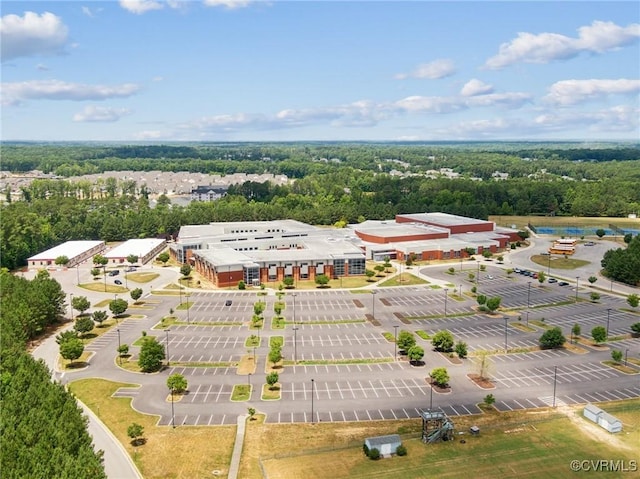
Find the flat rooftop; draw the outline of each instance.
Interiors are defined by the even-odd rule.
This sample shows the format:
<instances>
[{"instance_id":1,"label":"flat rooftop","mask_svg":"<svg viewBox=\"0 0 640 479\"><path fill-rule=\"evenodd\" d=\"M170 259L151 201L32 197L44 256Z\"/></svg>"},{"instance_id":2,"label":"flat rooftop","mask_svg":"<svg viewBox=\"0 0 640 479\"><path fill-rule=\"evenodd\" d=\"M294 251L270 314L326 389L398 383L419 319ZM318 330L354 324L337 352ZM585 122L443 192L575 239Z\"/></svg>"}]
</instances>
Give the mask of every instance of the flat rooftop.
<instances>
[{"instance_id":1,"label":"flat rooftop","mask_svg":"<svg viewBox=\"0 0 640 479\"><path fill-rule=\"evenodd\" d=\"M403 214L397 216L419 222L427 222L434 223L445 226L465 225L478 224L493 223L488 221L472 218L437 212L431 213Z\"/></svg>"},{"instance_id":2,"label":"flat rooftop","mask_svg":"<svg viewBox=\"0 0 640 479\"><path fill-rule=\"evenodd\" d=\"M165 239L149 238L143 239L131 239L112 249L103 255L107 258L125 258L130 255L143 256L162 244L165 243Z\"/></svg>"},{"instance_id":3,"label":"flat rooftop","mask_svg":"<svg viewBox=\"0 0 640 479\"><path fill-rule=\"evenodd\" d=\"M37 254L29 258L28 261L47 260L54 260L61 256L65 256L70 259L105 243L102 241L93 241L87 240L85 241L68 241L57 246Z\"/></svg>"}]
</instances>

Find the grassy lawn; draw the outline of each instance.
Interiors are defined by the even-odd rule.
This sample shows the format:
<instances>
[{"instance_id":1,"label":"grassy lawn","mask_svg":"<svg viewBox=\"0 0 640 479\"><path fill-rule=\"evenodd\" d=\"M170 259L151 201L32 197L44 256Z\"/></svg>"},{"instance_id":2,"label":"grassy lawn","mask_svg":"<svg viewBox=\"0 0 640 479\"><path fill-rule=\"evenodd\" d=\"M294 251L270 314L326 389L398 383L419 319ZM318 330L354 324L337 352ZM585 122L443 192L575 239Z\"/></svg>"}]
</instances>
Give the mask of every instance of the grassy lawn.
<instances>
[{"instance_id":1,"label":"grassy lawn","mask_svg":"<svg viewBox=\"0 0 640 479\"><path fill-rule=\"evenodd\" d=\"M608 224L613 224L622 229L629 228L637 228L639 223L639 219L634 219L615 217L567 217L557 216L553 217L541 216L489 216L489 221L494 221L497 225L510 227L514 223L518 229L523 229L529 223L535 226L562 227L599 227L608 228Z\"/></svg>"},{"instance_id":2,"label":"grassy lawn","mask_svg":"<svg viewBox=\"0 0 640 479\"><path fill-rule=\"evenodd\" d=\"M566 478L571 461L603 457L607 459L628 461L637 458L633 446L639 440L640 401L635 401L635 409L623 405L618 413L614 408L603 408L623 420L628 436L621 436L621 442L628 450L606 441L597 441L580 426L582 407L570 412L572 418L557 412L522 412L505 414L495 413L479 416L453 418L456 430L466 432L471 425L478 425L482 431L476 438L466 434L452 441L428 445L423 444L416 433L403 436L403 443L408 451L408 456L372 461L362 454L362 442L366 436L395 433L401 430L419 430L420 420L383 423L358 423L351 426L333 424L299 425L299 448L307 449L297 454L283 442L284 438L294 439L286 428L275 435L267 425L252 424L248 428L246 453L260 455L266 477L285 479L303 477L307 479L322 478L458 478L462 477L485 478ZM262 477L256 466L243 461L242 477L253 478ZM269 437L271 454L260 451L259 438L265 443ZM331 464L331 472L327 472L327 464ZM576 473L581 477L587 474Z\"/></svg>"},{"instance_id":3,"label":"grassy lawn","mask_svg":"<svg viewBox=\"0 0 640 479\"><path fill-rule=\"evenodd\" d=\"M191 308L191 307L195 303L188 301L185 300L174 309L179 310L186 310ZM185 296L187 295L182 295Z\"/></svg>"},{"instance_id":4,"label":"grassy lawn","mask_svg":"<svg viewBox=\"0 0 640 479\"><path fill-rule=\"evenodd\" d=\"M211 470L220 470L225 478L230 463L236 428L232 426L201 427L181 426L174 428L156 425L158 417L139 413L131 409L131 398L113 398L113 393L121 387L135 387L135 384L118 383L99 379L89 379L72 382L68 388L98 415L134 459L145 479L211 477ZM126 432L129 425L134 422L143 426L146 444L135 448L131 445Z\"/></svg>"},{"instance_id":5,"label":"grassy lawn","mask_svg":"<svg viewBox=\"0 0 640 479\"><path fill-rule=\"evenodd\" d=\"M400 286L406 286L415 285L428 284L428 282L412 274L408 273L402 273L402 276L398 275L394 277L382 282L379 286L383 287Z\"/></svg>"},{"instance_id":6,"label":"grassy lawn","mask_svg":"<svg viewBox=\"0 0 640 479\"><path fill-rule=\"evenodd\" d=\"M261 399L269 401L272 400L280 400L280 392L281 388L279 383L277 383L273 386L269 386L268 384L264 384L262 388L262 392Z\"/></svg>"},{"instance_id":7,"label":"grassy lawn","mask_svg":"<svg viewBox=\"0 0 640 479\"><path fill-rule=\"evenodd\" d=\"M260 345L261 339L258 335L253 334L247 338L245 342L245 347L259 347Z\"/></svg>"},{"instance_id":8,"label":"grassy lawn","mask_svg":"<svg viewBox=\"0 0 640 479\"><path fill-rule=\"evenodd\" d=\"M234 385L231 397L231 401L241 402L249 400L251 393L251 385L247 384Z\"/></svg>"},{"instance_id":9,"label":"grassy lawn","mask_svg":"<svg viewBox=\"0 0 640 479\"><path fill-rule=\"evenodd\" d=\"M546 255L533 255L530 259L535 263L541 266L545 274L550 264L552 269L571 270L589 264L589 261L576 259L569 257L557 256L551 255L551 257Z\"/></svg>"},{"instance_id":10,"label":"grassy lawn","mask_svg":"<svg viewBox=\"0 0 640 479\"><path fill-rule=\"evenodd\" d=\"M127 279L139 283L146 283L150 282L159 277L159 273L145 272L137 272L133 273L127 273Z\"/></svg>"},{"instance_id":11,"label":"grassy lawn","mask_svg":"<svg viewBox=\"0 0 640 479\"><path fill-rule=\"evenodd\" d=\"M125 293L129 290L123 286L107 283L105 288L104 282L98 281L92 283L88 283L80 284L79 287L92 291L96 292L117 293L115 294Z\"/></svg>"},{"instance_id":12,"label":"grassy lawn","mask_svg":"<svg viewBox=\"0 0 640 479\"><path fill-rule=\"evenodd\" d=\"M256 369L256 359L253 355L253 350L252 352L242 356L239 363L238 362L237 375L243 375L254 374Z\"/></svg>"}]
</instances>

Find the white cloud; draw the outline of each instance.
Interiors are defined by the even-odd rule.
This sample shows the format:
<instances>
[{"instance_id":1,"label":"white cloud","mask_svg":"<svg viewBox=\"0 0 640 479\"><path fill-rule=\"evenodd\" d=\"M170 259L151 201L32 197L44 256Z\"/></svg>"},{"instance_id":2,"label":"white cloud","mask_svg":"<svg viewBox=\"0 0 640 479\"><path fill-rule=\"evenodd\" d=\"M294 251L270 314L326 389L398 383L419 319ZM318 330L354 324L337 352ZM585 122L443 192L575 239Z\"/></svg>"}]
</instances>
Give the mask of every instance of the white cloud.
<instances>
[{"instance_id":1,"label":"white cloud","mask_svg":"<svg viewBox=\"0 0 640 479\"><path fill-rule=\"evenodd\" d=\"M619 48L636 41L640 35L640 24L631 24L626 27L621 27L611 22L594 21L590 26L579 27L579 36L574 38L555 33L547 33L535 34L522 32L514 39L500 46L499 53L486 61L485 67L491 69L500 69L518 62L531 63L548 63L555 60L563 60L575 57L583 52L601 53Z\"/></svg>"},{"instance_id":2,"label":"white cloud","mask_svg":"<svg viewBox=\"0 0 640 479\"><path fill-rule=\"evenodd\" d=\"M592 79L588 80L565 80L554 83L549 89L549 92L544 99L556 105L571 105L589 100L592 100L618 94L636 94L640 93L640 80L630 79Z\"/></svg>"},{"instance_id":3,"label":"white cloud","mask_svg":"<svg viewBox=\"0 0 640 479\"><path fill-rule=\"evenodd\" d=\"M49 71L50 69L46 65L42 64L37 64L36 67L37 70L42 71Z\"/></svg>"},{"instance_id":4,"label":"white cloud","mask_svg":"<svg viewBox=\"0 0 640 479\"><path fill-rule=\"evenodd\" d=\"M527 93L513 92L509 92L507 93L495 93L484 95L477 95L464 100L465 104L470 108L475 107L482 107L499 106L512 109L521 107L526 103L533 101L533 96Z\"/></svg>"},{"instance_id":5,"label":"white cloud","mask_svg":"<svg viewBox=\"0 0 640 479\"><path fill-rule=\"evenodd\" d=\"M47 11L41 15L27 11L23 17L12 14L4 16L0 19L0 54L3 61L20 57L53 55L62 53L68 38L68 29L59 17Z\"/></svg>"},{"instance_id":6,"label":"white cloud","mask_svg":"<svg viewBox=\"0 0 640 479\"><path fill-rule=\"evenodd\" d=\"M130 83L111 86L107 85L91 85L65 82L57 80L43 80L41 81L31 81L8 83L2 83L0 90L2 97L1 104L6 105L16 105L26 100L34 100L39 99L81 101L128 97L135 94L141 89L139 85Z\"/></svg>"},{"instance_id":7,"label":"white cloud","mask_svg":"<svg viewBox=\"0 0 640 479\"><path fill-rule=\"evenodd\" d=\"M205 6L216 7L221 6L225 7L229 9L242 8L249 6L250 3L252 3L251 0L204 0L203 2Z\"/></svg>"},{"instance_id":8,"label":"white cloud","mask_svg":"<svg viewBox=\"0 0 640 479\"><path fill-rule=\"evenodd\" d=\"M402 111L413 112L446 113L450 113L462 110L466 108L465 104L458 98L454 97L435 97L411 96L394 102L394 106Z\"/></svg>"},{"instance_id":9,"label":"white cloud","mask_svg":"<svg viewBox=\"0 0 640 479\"><path fill-rule=\"evenodd\" d=\"M493 86L485 83L477 79L470 79L462 88L460 94L463 96L471 96L488 94L493 92Z\"/></svg>"},{"instance_id":10,"label":"white cloud","mask_svg":"<svg viewBox=\"0 0 640 479\"><path fill-rule=\"evenodd\" d=\"M162 9L163 5L161 2L153 0L119 0L119 3L122 8L132 13L140 15L145 13L149 11Z\"/></svg>"},{"instance_id":11,"label":"white cloud","mask_svg":"<svg viewBox=\"0 0 640 479\"><path fill-rule=\"evenodd\" d=\"M637 132L640 125L640 109L636 107L631 107L627 105L619 105L610 108L587 112L579 111L575 111L555 110L551 112L539 115L533 119L533 127L547 131L559 131L570 130L576 128L587 129L592 132Z\"/></svg>"},{"instance_id":12,"label":"white cloud","mask_svg":"<svg viewBox=\"0 0 640 479\"><path fill-rule=\"evenodd\" d=\"M456 71L453 61L446 59L439 59L432 62L419 65L416 69L409 73L400 73L394 76L395 78L401 80L409 78L428 79L441 79L453 75Z\"/></svg>"},{"instance_id":13,"label":"white cloud","mask_svg":"<svg viewBox=\"0 0 640 479\"><path fill-rule=\"evenodd\" d=\"M88 105L80 112L75 114L73 117L73 122L114 122L119 120L123 116L131 114L131 110L124 108L118 108L104 107L92 105Z\"/></svg>"},{"instance_id":14,"label":"white cloud","mask_svg":"<svg viewBox=\"0 0 640 479\"><path fill-rule=\"evenodd\" d=\"M133 135L135 140L154 140L161 139L167 136L162 132L158 130L144 130Z\"/></svg>"}]
</instances>

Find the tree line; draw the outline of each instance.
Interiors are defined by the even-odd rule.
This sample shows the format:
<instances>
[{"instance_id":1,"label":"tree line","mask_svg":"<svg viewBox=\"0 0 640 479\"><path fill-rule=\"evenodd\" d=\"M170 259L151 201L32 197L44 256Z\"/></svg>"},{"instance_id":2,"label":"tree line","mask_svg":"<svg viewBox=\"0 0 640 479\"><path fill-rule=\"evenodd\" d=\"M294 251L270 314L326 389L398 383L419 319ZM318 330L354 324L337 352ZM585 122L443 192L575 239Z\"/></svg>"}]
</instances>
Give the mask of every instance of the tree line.
<instances>
[{"instance_id":1,"label":"tree line","mask_svg":"<svg viewBox=\"0 0 640 479\"><path fill-rule=\"evenodd\" d=\"M0 465L3 478L52 478L83 479L106 478L102 462L102 453L93 451L92 440L86 429L87 421L72 395L68 393L62 384L51 381L50 371L43 362L35 360L27 351L27 342L40 336L46 327L60 322L64 306L64 295L59 284L44 271L31 281L11 274L4 269L0 271L0 296L2 303L0 310L0 394L2 401L0 409L0 446L2 450Z\"/></svg>"}]
</instances>

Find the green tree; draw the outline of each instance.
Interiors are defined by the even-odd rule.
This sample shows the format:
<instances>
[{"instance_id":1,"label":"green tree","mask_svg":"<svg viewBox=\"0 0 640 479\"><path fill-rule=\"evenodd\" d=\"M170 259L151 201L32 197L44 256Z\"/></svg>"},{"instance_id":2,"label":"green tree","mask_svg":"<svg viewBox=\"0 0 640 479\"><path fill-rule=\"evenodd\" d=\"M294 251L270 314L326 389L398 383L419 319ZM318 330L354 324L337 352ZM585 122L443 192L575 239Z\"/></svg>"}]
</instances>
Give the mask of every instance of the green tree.
<instances>
[{"instance_id":1,"label":"green tree","mask_svg":"<svg viewBox=\"0 0 640 479\"><path fill-rule=\"evenodd\" d=\"M592 302L596 302L600 300L601 296L599 293L595 292L591 292L590 294L590 298Z\"/></svg>"},{"instance_id":2,"label":"green tree","mask_svg":"<svg viewBox=\"0 0 640 479\"><path fill-rule=\"evenodd\" d=\"M88 297L82 296L74 296L72 299L71 303L73 308L74 309L78 311L82 314L91 307L91 304L87 298Z\"/></svg>"},{"instance_id":3,"label":"green tree","mask_svg":"<svg viewBox=\"0 0 640 479\"><path fill-rule=\"evenodd\" d=\"M114 317L124 314L128 307L128 302L123 299L120 298L112 300L109 304L109 308Z\"/></svg>"},{"instance_id":4,"label":"green tree","mask_svg":"<svg viewBox=\"0 0 640 479\"><path fill-rule=\"evenodd\" d=\"M71 363L81 357L81 356L84 351L84 344L80 339L76 338L68 338L60 343L59 347L60 351L60 355Z\"/></svg>"},{"instance_id":5,"label":"green tree","mask_svg":"<svg viewBox=\"0 0 640 479\"><path fill-rule=\"evenodd\" d=\"M376 272L370 269L366 269L365 272L366 277L368 282L372 282Z\"/></svg>"},{"instance_id":6,"label":"green tree","mask_svg":"<svg viewBox=\"0 0 640 479\"><path fill-rule=\"evenodd\" d=\"M555 327L545 331L539 339L539 343L542 349L548 349L563 347L562 346L566 341L566 339L562 333L562 331L559 327Z\"/></svg>"},{"instance_id":7,"label":"green tree","mask_svg":"<svg viewBox=\"0 0 640 479\"><path fill-rule=\"evenodd\" d=\"M98 327L103 327L102 323L107 320L108 316L107 312L103 310L97 310L92 313L92 318L94 322L98 323Z\"/></svg>"},{"instance_id":8,"label":"green tree","mask_svg":"<svg viewBox=\"0 0 640 479\"><path fill-rule=\"evenodd\" d=\"M454 350L458 356L458 357L462 359L466 358L468 354L468 350L467 343L463 341L458 341L455 345Z\"/></svg>"},{"instance_id":9,"label":"green tree","mask_svg":"<svg viewBox=\"0 0 640 479\"><path fill-rule=\"evenodd\" d=\"M440 387L446 387L450 379L447 369L443 367L433 369L430 373L430 376L434 384Z\"/></svg>"},{"instance_id":10,"label":"green tree","mask_svg":"<svg viewBox=\"0 0 640 479\"><path fill-rule=\"evenodd\" d=\"M623 239L624 243L628 244L632 241L633 235L630 233L628 233L624 235Z\"/></svg>"},{"instance_id":11,"label":"green tree","mask_svg":"<svg viewBox=\"0 0 640 479\"><path fill-rule=\"evenodd\" d=\"M495 398L493 394L487 394L483 399L483 403L488 406L492 406L495 402Z\"/></svg>"},{"instance_id":12,"label":"green tree","mask_svg":"<svg viewBox=\"0 0 640 479\"><path fill-rule=\"evenodd\" d=\"M618 364L621 363L623 356L623 355L622 351L618 350L612 350L611 352L611 356L613 361Z\"/></svg>"},{"instance_id":13,"label":"green tree","mask_svg":"<svg viewBox=\"0 0 640 479\"><path fill-rule=\"evenodd\" d=\"M129 345L127 344L121 344L117 349L117 350L119 357L125 356L128 355L129 351Z\"/></svg>"},{"instance_id":14,"label":"green tree","mask_svg":"<svg viewBox=\"0 0 640 479\"><path fill-rule=\"evenodd\" d=\"M107 266L109 259L100 254L96 254L93 258L93 264L95 265L102 266Z\"/></svg>"},{"instance_id":15,"label":"green tree","mask_svg":"<svg viewBox=\"0 0 640 479\"><path fill-rule=\"evenodd\" d=\"M542 284L545 282L546 278L546 274L542 271L538 272L538 278L537 278L539 283Z\"/></svg>"},{"instance_id":16,"label":"green tree","mask_svg":"<svg viewBox=\"0 0 640 479\"><path fill-rule=\"evenodd\" d=\"M379 460L381 455L380 450L377 448L371 448L368 453L368 457L372 460Z\"/></svg>"},{"instance_id":17,"label":"green tree","mask_svg":"<svg viewBox=\"0 0 640 479\"><path fill-rule=\"evenodd\" d=\"M165 359L165 351L163 345L159 343L155 337L146 337L142 344L139 355L138 364L141 370L148 373L157 371L161 369L163 360Z\"/></svg>"},{"instance_id":18,"label":"green tree","mask_svg":"<svg viewBox=\"0 0 640 479\"><path fill-rule=\"evenodd\" d=\"M249 407L247 410L249 416L249 420L252 421L255 419L254 417L256 413L256 409L252 407Z\"/></svg>"},{"instance_id":19,"label":"green tree","mask_svg":"<svg viewBox=\"0 0 640 479\"><path fill-rule=\"evenodd\" d=\"M491 312L495 312L500 306L501 302L501 298L497 296L496 297L492 297L487 300L486 305L487 309Z\"/></svg>"},{"instance_id":20,"label":"green tree","mask_svg":"<svg viewBox=\"0 0 640 479\"><path fill-rule=\"evenodd\" d=\"M315 277L315 283L321 288L326 287L328 284L330 280L328 276L324 274L320 274Z\"/></svg>"},{"instance_id":21,"label":"green tree","mask_svg":"<svg viewBox=\"0 0 640 479\"><path fill-rule=\"evenodd\" d=\"M402 351L408 352L408 350L416 344L416 340L414 334L407 330L401 330L398 334L396 343L398 348Z\"/></svg>"},{"instance_id":22,"label":"green tree","mask_svg":"<svg viewBox=\"0 0 640 479\"><path fill-rule=\"evenodd\" d=\"M100 275L101 271L99 268L92 268L90 271L90 273L94 278Z\"/></svg>"},{"instance_id":23,"label":"green tree","mask_svg":"<svg viewBox=\"0 0 640 479\"><path fill-rule=\"evenodd\" d=\"M56 258L55 259L55 263L56 265L65 266L69 263L69 259L67 256L63 255Z\"/></svg>"},{"instance_id":24,"label":"green tree","mask_svg":"<svg viewBox=\"0 0 640 479\"><path fill-rule=\"evenodd\" d=\"M601 343L606 341L607 339L607 332L605 327L601 326L597 326L592 329L591 333L593 340L597 343Z\"/></svg>"},{"instance_id":25,"label":"green tree","mask_svg":"<svg viewBox=\"0 0 640 479\"><path fill-rule=\"evenodd\" d=\"M238 289L240 290L244 290L246 289L246 285L244 281L242 280L241 279L238 283Z\"/></svg>"},{"instance_id":26,"label":"green tree","mask_svg":"<svg viewBox=\"0 0 640 479\"><path fill-rule=\"evenodd\" d=\"M180 269L180 273L181 273L183 277L187 278L190 276L192 269L191 265L187 264L183 264Z\"/></svg>"},{"instance_id":27,"label":"green tree","mask_svg":"<svg viewBox=\"0 0 640 479\"><path fill-rule=\"evenodd\" d=\"M136 423L133 423L128 426L127 430L127 434L132 440L131 444L135 447L144 443L143 439L144 431L144 427Z\"/></svg>"},{"instance_id":28,"label":"green tree","mask_svg":"<svg viewBox=\"0 0 640 479\"><path fill-rule=\"evenodd\" d=\"M637 308L640 303L640 298L638 294L632 293L627 296L626 300L630 307Z\"/></svg>"},{"instance_id":29,"label":"green tree","mask_svg":"<svg viewBox=\"0 0 640 479\"><path fill-rule=\"evenodd\" d=\"M423 348L422 347L418 345L414 345L407 350L407 356L411 363L417 363L421 361L424 356L425 352Z\"/></svg>"},{"instance_id":30,"label":"green tree","mask_svg":"<svg viewBox=\"0 0 640 479\"><path fill-rule=\"evenodd\" d=\"M278 383L279 378L279 374L276 372L270 372L266 377L266 381L269 386L269 390L273 390L275 385Z\"/></svg>"},{"instance_id":31,"label":"green tree","mask_svg":"<svg viewBox=\"0 0 640 479\"><path fill-rule=\"evenodd\" d=\"M605 236L606 232L604 229L600 228L596 230L595 233L600 239Z\"/></svg>"},{"instance_id":32,"label":"green tree","mask_svg":"<svg viewBox=\"0 0 640 479\"><path fill-rule=\"evenodd\" d=\"M165 251L157 255L156 260L160 262L164 265L170 260L170 255L169 253Z\"/></svg>"},{"instance_id":33,"label":"green tree","mask_svg":"<svg viewBox=\"0 0 640 479\"><path fill-rule=\"evenodd\" d=\"M81 336L85 336L85 335L93 330L95 325L94 321L90 317L86 316L78 317L78 318L75 322L74 328Z\"/></svg>"},{"instance_id":34,"label":"green tree","mask_svg":"<svg viewBox=\"0 0 640 479\"><path fill-rule=\"evenodd\" d=\"M130 295L135 305L142 296L143 294L143 290L140 288L136 288L130 291Z\"/></svg>"},{"instance_id":35,"label":"green tree","mask_svg":"<svg viewBox=\"0 0 640 479\"><path fill-rule=\"evenodd\" d=\"M630 327L632 331L632 335L634 335L634 337L638 335L640 335L640 322L635 322L637 323L633 323Z\"/></svg>"},{"instance_id":36,"label":"green tree","mask_svg":"<svg viewBox=\"0 0 640 479\"><path fill-rule=\"evenodd\" d=\"M581 326L577 323L575 323L571 331L572 337L572 342L574 338L578 339L581 333Z\"/></svg>"},{"instance_id":37,"label":"green tree","mask_svg":"<svg viewBox=\"0 0 640 479\"><path fill-rule=\"evenodd\" d=\"M446 330L442 330L435 333L432 339L432 344L437 351L446 352L452 351L454 344L454 338L451 332Z\"/></svg>"},{"instance_id":38,"label":"green tree","mask_svg":"<svg viewBox=\"0 0 640 479\"><path fill-rule=\"evenodd\" d=\"M281 349L280 347L272 347L269 352L268 357L269 361L275 366L276 364L282 360L282 356Z\"/></svg>"},{"instance_id":39,"label":"green tree","mask_svg":"<svg viewBox=\"0 0 640 479\"><path fill-rule=\"evenodd\" d=\"M138 259L139 259L138 255L133 254L129 254L126 258L129 264L133 264L137 263Z\"/></svg>"},{"instance_id":40,"label":"green tree","mask_svg":"<svg viewBox=\"0 0 640 479\"><path fill-rule=\"evenodd\" d=\"M377 276L381 276L385 269L383 265L379 265L379 264L374 266L374 270L377 272Z\"/></svg>"},{"instance_id":41,"label":"green tree","mask_svg":"<svg viewBox=\"0 0 640 479\"><path fill-rule=\"evenodd\" d=\"M476 298L477 303L481 306L486 304L487 300L487 298L486 296L482 294L478 294Z\"/></svg>"},{"instance_id":42,"label":"green tree","mask_svg":"<svg viewBox=\"0 0 640 479\"><path fill-rule=\"evenodd\" d=\"M285 288L290 289L293 287L295 282L293 277L289 276L284 278L283 279L283 283L285 287Z\"/></svg>"},{"instance_id":43,"label":"green tree","mask_svg":"<svg viewBox=\"0 0 640 479\"><path fill-rule=\"evenodd\" d=\"M167 382L167 387L173 392L178 394L182 393L187 390L188 384L186 379L183 375L178 373L174 373L168 377Z\"/></svg>"}]
</instances>

